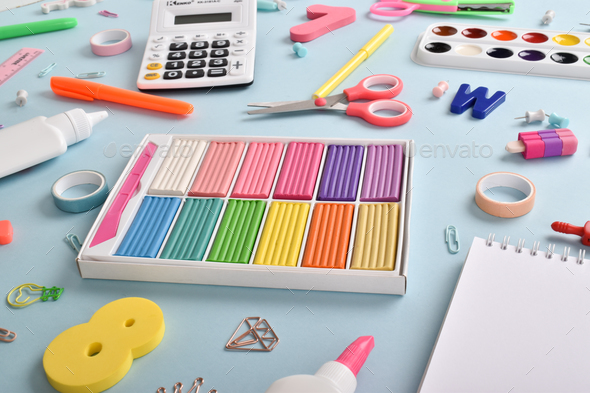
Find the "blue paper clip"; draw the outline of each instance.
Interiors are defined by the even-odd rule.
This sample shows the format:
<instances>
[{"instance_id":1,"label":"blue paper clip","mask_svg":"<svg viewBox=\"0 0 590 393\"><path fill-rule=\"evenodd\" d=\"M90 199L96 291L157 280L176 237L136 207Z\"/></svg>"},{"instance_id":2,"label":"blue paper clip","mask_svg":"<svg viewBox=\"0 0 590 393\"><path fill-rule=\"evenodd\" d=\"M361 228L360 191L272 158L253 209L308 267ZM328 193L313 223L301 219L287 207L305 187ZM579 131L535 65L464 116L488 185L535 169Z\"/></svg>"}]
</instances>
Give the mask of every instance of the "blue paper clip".
<instances>
[{"instance_id":1,"label":"blue paper clip","mask_svg":"<svg viewBox=\"0 0 590 393\"><path fill-rule=\"evenodd\" d=\"M77 235L71 233L66 235L66 240L70 245L76 252L80 252L81 244L81 243Z\"/></svg>"},{"instance_id":2,"label":"blue paper clip","mask_svg":"<svg viewBox=\"0 0 590 393\"><path fill-rule=\"evenodd\" d=\"M48 74L57 64L58 63L52 63L41 71L38 75L38 77L42 77Z\"/></svg>"},{"instance_id":3,"label":"blue paper clip","mask_svg":"<svg viewBox=\"0 0 590 393\"><path fill-rule=\"evenodd\" d=\"M445 242L446 240L448 250L451 254L455 254L459 252L460 250L460 244L458 232L456 228L452 225L448 225L446 229ZM454 244L456 245L456 249L452 249L453 245L451 242L451 233L454 233L453 238L454 236Z\"/></svg>"},{"instance_id":4,"label":"blue paper clip","mask_svg":"<svg viewBox=\"0 0 590 393\"><path fill-rule=\"evenodd\" d=\"M79 79L85 79L100 78L105 76L106 74L105 70L100 72L82 73L76 75L75 77Z\"/></svg>"}]
</instances>

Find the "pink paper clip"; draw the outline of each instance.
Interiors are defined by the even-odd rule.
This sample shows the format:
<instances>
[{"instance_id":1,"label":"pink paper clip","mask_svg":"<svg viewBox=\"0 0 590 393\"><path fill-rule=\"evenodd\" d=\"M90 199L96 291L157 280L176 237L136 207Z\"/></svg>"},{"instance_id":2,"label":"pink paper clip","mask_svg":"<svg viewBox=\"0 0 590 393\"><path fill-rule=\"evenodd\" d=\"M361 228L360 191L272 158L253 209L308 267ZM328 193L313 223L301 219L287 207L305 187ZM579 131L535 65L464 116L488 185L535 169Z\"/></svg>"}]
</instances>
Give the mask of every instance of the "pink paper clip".
<instances>
[{"instance_id":1,"label":"pink paper clip","mask_svg":"<svg viewBox=\"0 0 590 393\"><path fill-rule=\"evenodd\" d=\"M118 16L118 14L110 12L106 10L103 10L98 12L99 14L104 16L106 17L110 17L117 18Z\"/></svg>"}]
</instances>

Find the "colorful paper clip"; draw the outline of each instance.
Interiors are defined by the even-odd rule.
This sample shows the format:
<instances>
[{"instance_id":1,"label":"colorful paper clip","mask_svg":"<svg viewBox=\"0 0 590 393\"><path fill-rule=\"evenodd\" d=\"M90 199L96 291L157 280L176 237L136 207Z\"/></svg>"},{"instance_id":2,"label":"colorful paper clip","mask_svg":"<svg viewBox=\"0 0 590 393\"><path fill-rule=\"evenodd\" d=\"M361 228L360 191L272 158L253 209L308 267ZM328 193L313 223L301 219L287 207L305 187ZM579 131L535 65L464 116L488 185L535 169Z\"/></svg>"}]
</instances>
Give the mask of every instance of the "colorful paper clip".
<instances>
[{"instance_id":1,"label":"colorful paper clip","mask_svg":"<svg viewBox=\"0 0 590 393\"><path fill-rule=\"evenodd\" d=\"M79 79L87 79L100 78L106 76L106 72L104 71L100 71L102 72L97 72L83 73L77 74L75 77Z\"/></svg>"},{"instance_id":2,"label":"colorful paper clip","mask_svg":"<svg viewBox=\"0 0 590 393\"><path fill-rule=\"evenodd\" d=\"M81 248L81 243L77 235L73 234L69 233L71 234L67 234L65 239L76 252L79 252Z\"/></svg>"},{"instance_id":3,"label":"colorful paper clip","mask_svg":"<svg viewBox=\"0 0 590 393\"><path fill-rule=\"evenodd\" d=\"M38 77L42 77L46 75L54 69L57 64L58 63L52 63L41 71L40 72L38 75Z\"/></svg>"},{"instance_id":4,"label":"colorful paper clip","mask_svg":"<svg viewBox=\"0 0 590 393\"><path fill-rule=\"evenodd\" d=\"M106 17L109 17L118 18L119 15L115 13L110 12L106 10L102 10L97 13Z\"/></svg>"},{"instance_id":5,"label":"colorful paper clip","mask_svg":"<svg viewBox=\"0 0 590 393\"><path fill-rule=\"evenodd\" d=\"M17 334L16 333L6 329L2 328L0 328L0 341L7 342L11 342L15 340L17 336Z\"/></svg>"},{"instance_id":6,"label":"colorful paper clip","mask_svg":"<svg viewBox=\"0 0 590 393\"><path fill-rule=\"evenodd\" d=\"M14 288L8 293L7 297L7 301L11 306L16 307L24 307L29 305L39 300L44 302L51 298L55 301L59 299L65 288L59 288L54 286L49 288L32 283L27 283L18 286ZM41 296L33 300L29 301L30 297L29 295L25 300L18 300L23 296L22 289L27 288L32 292L42 292ZM10 299L11 295L18 289L18 297L17 295L13 303Z\"/></svg>"},{"instance_id":7,"label":"colorful paper clip","mask_svg":"<svg viewBox=\"0 0 590 393\"><path fill-rule=\"evenodd\" d=\"M445 242L446 240L448 250L451 254L455 254L459 252L460 250L460 244L458 232L456 228L452 225L448 225L446 229ZM451 239L451 235L453 236L454 240L452 244ZM456 248L453 248L453 243L456 246Z\"/></svg>"}]
</instances>

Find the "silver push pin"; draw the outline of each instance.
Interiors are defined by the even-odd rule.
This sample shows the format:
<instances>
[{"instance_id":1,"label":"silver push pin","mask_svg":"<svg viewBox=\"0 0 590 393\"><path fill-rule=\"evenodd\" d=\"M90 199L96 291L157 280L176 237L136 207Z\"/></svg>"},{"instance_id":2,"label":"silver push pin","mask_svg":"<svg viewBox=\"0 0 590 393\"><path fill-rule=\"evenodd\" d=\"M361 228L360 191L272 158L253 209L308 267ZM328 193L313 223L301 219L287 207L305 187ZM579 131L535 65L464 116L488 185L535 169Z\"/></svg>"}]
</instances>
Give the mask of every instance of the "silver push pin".
<instances>
[{"instance_id":1,"label":"silver push pin","mask_svg":"<svg viewBox=\"0 0 590 393\"><path fill-rule=\"evenodd\" d=\"M544 16L543 15L542 20L543 24L550 24L555 16L555 12L552 10L548 10Z\"/></svg>"},{"instance_id":2,"label":"silver push pin","mask_svg":"<svg viewBox=\"0 0 590 393\"><path fill-rule=\"evenodd\" d=\"M27 102L28 93L24 90L19 90L17 93L16 104L20 106L20 107L24 106Z\"/></svg>"}]
</instances>

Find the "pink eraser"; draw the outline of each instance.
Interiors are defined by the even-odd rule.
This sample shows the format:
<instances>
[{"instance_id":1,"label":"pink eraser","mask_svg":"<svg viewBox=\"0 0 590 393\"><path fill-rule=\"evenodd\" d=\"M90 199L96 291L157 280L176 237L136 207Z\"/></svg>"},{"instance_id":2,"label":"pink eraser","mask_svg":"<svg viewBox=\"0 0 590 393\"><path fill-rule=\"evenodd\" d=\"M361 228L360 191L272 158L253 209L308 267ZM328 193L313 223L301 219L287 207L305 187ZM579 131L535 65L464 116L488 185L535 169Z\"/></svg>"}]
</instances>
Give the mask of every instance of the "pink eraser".
<instances>
[{"instance_id":1,"label":"pink eraser","mask_svg":"<svg viewBox=\"0 0 590 393\"><path fill-rule=\"evenodd\" d=\"M8 220L3 220L1 221L0 222L0 245L6 245L12 242L13 238L13 228L11 222Z\"/></svg>"},{"instance_id":2,"label":"pink eraser","mask_svg":"<svg viewBox=\"0 0 590 393\"><path fill-rule=\"evenodd\" d=\"M249 144L248 150L236 182L231 195L232 198L268 198L271 190L283 150L283 143L260 143L254 142Z\"/></svg>"},{"instance_id":3,"label":"pink eraser","mask_svg":"<svg viewBox=\"0 0 590 393\"><path fill-rule=\"evenodd\" d=\"M290 142L285 157L283 164L275 190L273 198L278 199L311 200L313 195L318 172L323 152L324 145L320 143Z\"/></svg>"},{"instance_id":4,"label":"pink eraser","mask_svg":"<svg viewBox=\"0 0 590 393\"><path fill-rule=\"evenodd\" d=\"M530 132L521 132L518 136L518 140L523 142L525 146L525 151L521 153L525 159L529 159L540 158L544 157L545 148L545 144L542 139L540 135L535 131Z\"/></svg>"},{"instance_id":5,"label":"pink eraser","mask_svg":"<svg viewBox=\"0 0 590 393\"><path fill-rule=\"evenodd\" d=\"M373 336L361 336L346 348L336 361L348 367L354 375L356 377L358 373L364 364L367 358L374 347L374 340Z\"/></svg>"},{"instance_id":6,"label":"pink eraser","mask_svg":"<svg viewBox=\"0 0 590 393\"><path fill-rule=\"evenodd\" d=\"M562 140L563 144L562 156L570 155L574 154L577 150L578 145L578 141L573 132L569 129L556 129L555 131L558 135L561 140Z\"/></svg>"},{"instance_id":7,"label":"pink eraser","mask_svg":"<svg viewBox=\"0 0 590 393\"><path fill-rule=\"evenodd\" d=\"M290 28L290 36L292 41L297 42L308 42L332 31L352 23L356 20L356 12L353 8L345 7L335 7L316 4L307 7L307 16L310 21Z\"/></svg>"},{"instance_id":8,"label":"pink eraser","mask_svg":"<svg viewBox=\"0 0 590 393\"><path fill-rule=\"evenodd\" d=\"M225 197L227 194L239 163L245 146L244 142L211 142L203 162L190 190L189 195L193 196L214 197Z\"/></svg>"}]
</instances>

